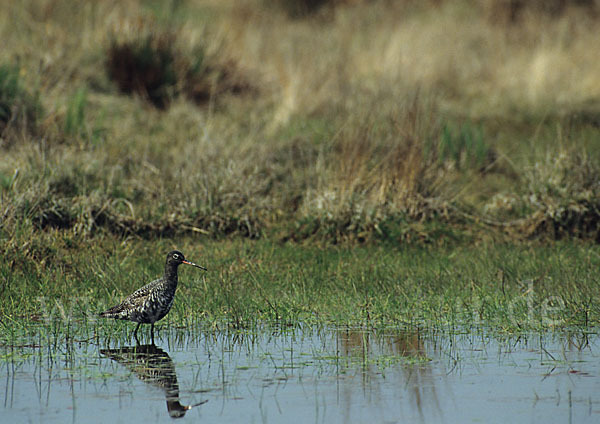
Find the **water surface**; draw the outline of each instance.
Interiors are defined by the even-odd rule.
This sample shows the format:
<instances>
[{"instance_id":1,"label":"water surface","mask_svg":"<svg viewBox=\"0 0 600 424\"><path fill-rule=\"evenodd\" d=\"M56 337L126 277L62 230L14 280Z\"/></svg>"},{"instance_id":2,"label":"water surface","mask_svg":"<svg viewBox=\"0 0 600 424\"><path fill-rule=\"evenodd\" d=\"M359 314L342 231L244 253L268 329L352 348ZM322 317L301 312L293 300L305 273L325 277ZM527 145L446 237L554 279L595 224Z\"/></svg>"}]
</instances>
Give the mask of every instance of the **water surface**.
<instances>
[{"instance_id":1,"label":"water surface","mask_svg":"<svg viewBox=\"0 0 600 424\"><path fill-rule=\"evenodd\" d=\"M459 422L600 423L600 339L597 334L577 334L553 333L515 337L492 335L482 331L454 334L393 330L370 331L346 328L311 329L295 328L245 332L196 332L194 336L163 332L154 346L132 342L101 346L96 342L77 342L60 346L1 347L0 378L5 390L0 416L0 422L109 422L113 423L195 421L226 423L455 423Z\"/></svg>"}]
</instances>

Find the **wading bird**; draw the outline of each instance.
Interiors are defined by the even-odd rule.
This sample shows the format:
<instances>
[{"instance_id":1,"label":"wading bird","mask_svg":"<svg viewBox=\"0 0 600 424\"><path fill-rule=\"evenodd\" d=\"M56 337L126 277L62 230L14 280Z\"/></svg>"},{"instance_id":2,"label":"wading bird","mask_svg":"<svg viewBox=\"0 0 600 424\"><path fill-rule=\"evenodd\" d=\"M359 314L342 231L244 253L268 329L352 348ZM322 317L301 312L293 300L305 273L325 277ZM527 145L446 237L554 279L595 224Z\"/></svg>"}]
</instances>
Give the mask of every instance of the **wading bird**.
<instances>
[{"instance_id":1,"label":"wading bird","mask_svg":"<svg viewBox=\"0 0 600 424\"><path fill-rule=\"evenodd\" d=\"M164 274L161 278L157 279L142 287L134 292L119 304L105 311L100 313L101 317L133 321L138 323L133 335L137 340L137 331L142 323L151 324L151 334L152 342L154 339L154 323L166 316L172 306L178 281L177 271L179 264L184 264L194 266L206 271L206 268L186 260L181 252L174 250L167 254Z\"/></svg>"}]
</instances>

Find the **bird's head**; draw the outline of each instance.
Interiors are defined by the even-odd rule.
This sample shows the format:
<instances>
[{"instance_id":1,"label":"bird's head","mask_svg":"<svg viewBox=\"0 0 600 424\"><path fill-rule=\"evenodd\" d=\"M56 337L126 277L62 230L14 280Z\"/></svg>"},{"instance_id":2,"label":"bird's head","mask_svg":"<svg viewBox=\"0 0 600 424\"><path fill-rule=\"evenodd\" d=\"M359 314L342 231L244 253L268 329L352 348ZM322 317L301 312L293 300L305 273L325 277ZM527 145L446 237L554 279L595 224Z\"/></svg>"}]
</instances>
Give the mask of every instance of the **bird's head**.
<instances>
[{"instance_id":1,"label":"bird's head","mask_svg":"<svg viewBox=\"0 0 600 424\"><path fill-rule=\"evenodd\" d=\"M196 264L190 261L186 260L183 254L180 251L174 250L169 252L167 256L167 266L177 266L183 264L194 266L199 268L203 270L208 270L204 267Z\"/></svg>"}]
</instances>

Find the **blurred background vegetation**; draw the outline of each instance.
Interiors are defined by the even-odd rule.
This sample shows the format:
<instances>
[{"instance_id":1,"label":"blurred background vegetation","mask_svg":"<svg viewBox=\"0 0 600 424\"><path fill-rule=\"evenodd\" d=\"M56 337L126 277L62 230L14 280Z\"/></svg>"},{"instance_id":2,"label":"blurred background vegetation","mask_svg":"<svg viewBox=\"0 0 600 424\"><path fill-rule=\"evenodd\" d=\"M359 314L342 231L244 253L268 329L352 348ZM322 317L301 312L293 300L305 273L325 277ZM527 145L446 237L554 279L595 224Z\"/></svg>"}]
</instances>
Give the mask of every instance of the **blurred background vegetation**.
<instances>
[{"instance_id":1,"label":"blurred background vegetation","mask_svg":"<svg viewBox=\"0 0 600 424\"><path fill-rule=\"evenodd\" d=\"M238 0L113 0L72 2L65 0L25 0L6 4L0 12L0 188L0 247L6 256L18 251L43 256L43 248L33 241L41 232L61 232L76 238L133 235L148 238L193 234L219 238L231 235L324 243L358 242L435 243L486 238L508 240L579 238L600 241L600 65L596 53L600 44L600 3L592 0Z\"/></svg>"}]
</instances>

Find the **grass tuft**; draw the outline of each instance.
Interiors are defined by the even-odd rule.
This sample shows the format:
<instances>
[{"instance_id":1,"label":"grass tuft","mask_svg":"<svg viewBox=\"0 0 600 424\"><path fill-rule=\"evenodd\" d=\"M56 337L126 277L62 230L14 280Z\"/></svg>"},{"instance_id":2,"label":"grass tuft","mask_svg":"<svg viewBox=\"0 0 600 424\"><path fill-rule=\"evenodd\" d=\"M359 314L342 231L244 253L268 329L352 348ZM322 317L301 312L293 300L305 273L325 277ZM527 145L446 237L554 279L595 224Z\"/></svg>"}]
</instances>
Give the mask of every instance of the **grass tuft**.
<instances>
[{"instance_id":1,"label":"grass tuft","mask_svg":"<svg viewBox=\"0 0 600 424\"><path fill-rule=\"evenodd\" d=\"M128 94L135 94L148 101L160 109L165 109L177 96L184 96L198 104L203 104L214 98L224 94L238 95L253 90L252 86L242 74L234 60L207 54L206 49L202 43L195 42L190 46L183 47L178 30L163 30L156 28L156 24L151 21L145 23L141 21L140 28L131 35L131 31L115 32L106 54L106 69L110 79L116 82L121 92Z\"/></svg>"},{"instance_id":2,"label":"grass tuft","mask_svg":"<svg viewBox=\"0 0 600 424\"><path fill-rule=\"evenodd\" d=\"M600 243L600 187L598 183L600 179L600 167L597 162L591 159L585 151L576 151L562 147L557 152L547 153L543 159L535 161L526 171L524 175L527 189L526 193L523 197L524 207L530 210L529 234L538 235L548 234L557 239L575 235L582 238L590 238Z\"/></svg>"},{"instance_id":3,"label":"grass tuft","mask_svg":"<svg viewBox=\"0 0 600 424\"><path fill-rule=\"evenodd\" d=\"M113 40L107 52L106 67L109 77L116 82L121 92L128 94L134 93L146 99L158 108L165 108L168 104L177 83L177 77L175 67L174 34L167 32L158 33L150 32L132 40L120 42Z\"/></svg>"},{"instance_id":4,"label":"grass tuft","mask_svg":"<svg viewBox=\"0 0 600 424\"><path fill-rule=\"evenodd\" d=\"M268 0L265 2L267 7L275 7L280 9L286 13L291 18L305 18L318 12L326 6L333 6L341 2L338 0Z\"/></svg>"},{"instance_id":5,"label":"grass tuft","mask_svg":"<svg viewBox=\"0 0 600 424\"><path fill-rule=\"evenodd\" d=\"M494 163L495 155L491 147L486 144L483 134L482 129L475 127L469 123L463 124L455 129L451 123L447 123L443 127L439 144L439 159L447 164L454 166L458 168L476 169L484 171Z\"/></svg>"}]
</instances>

